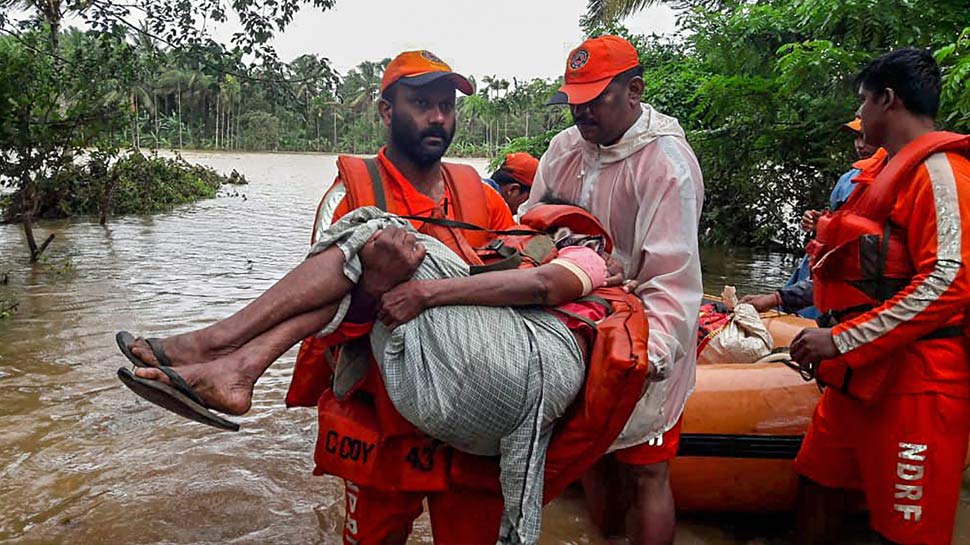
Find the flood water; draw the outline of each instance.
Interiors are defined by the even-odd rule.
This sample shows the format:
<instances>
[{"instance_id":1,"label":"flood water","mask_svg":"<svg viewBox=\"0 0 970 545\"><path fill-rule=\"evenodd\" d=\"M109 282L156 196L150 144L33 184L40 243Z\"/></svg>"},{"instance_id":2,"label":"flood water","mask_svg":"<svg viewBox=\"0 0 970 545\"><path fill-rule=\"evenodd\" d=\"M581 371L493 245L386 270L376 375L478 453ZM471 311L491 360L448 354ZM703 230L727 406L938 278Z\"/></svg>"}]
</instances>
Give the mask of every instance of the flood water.
<instances>
[{"instance_id":1,"label":"flood water","mask_svg":"<svg viewBox=\"0 0 970 545\"><path fill-rule=\"evenodd\" d=\"M324 155L185 153L185 158L227 172L235 167L252 183L223 190L221 196L154 216L115 218L104 228L94 218L40 223L39 232L57 234L46 263L30 267L20 226L0 226L0 279L8 272L9 284L0 286L0 302L16 300L20 307L0 327L0 543L47 544L327 544L338 543L343 514L342 483L335 478L310 476L316 426L314 410L282 407L295 350L280 359L257 384L253 410L240 420L240 433L223 433L176 417L136 397L116 380L115 370L127 363L115 347L114 333L121 328L149 336L163 336L201 327L233 312L258 295L303 258L317 201L335 176L334 157ZM791 525L788 517L775 515L702 517L688 514L679 525L677 544L783 543ZM781 284L795 261L789 256L707 250L704 254L705 284L710 292L718 292L724 283L736 284L742 294ZM542 543L605 543L591 526L574 491L547 508ZM970 545L970 511L965 484L955 542ZM430 530L425 516L417 524L411 543L431 543ZM486 161L470 161L483 172Z\"/></svg>"}]
</instances>

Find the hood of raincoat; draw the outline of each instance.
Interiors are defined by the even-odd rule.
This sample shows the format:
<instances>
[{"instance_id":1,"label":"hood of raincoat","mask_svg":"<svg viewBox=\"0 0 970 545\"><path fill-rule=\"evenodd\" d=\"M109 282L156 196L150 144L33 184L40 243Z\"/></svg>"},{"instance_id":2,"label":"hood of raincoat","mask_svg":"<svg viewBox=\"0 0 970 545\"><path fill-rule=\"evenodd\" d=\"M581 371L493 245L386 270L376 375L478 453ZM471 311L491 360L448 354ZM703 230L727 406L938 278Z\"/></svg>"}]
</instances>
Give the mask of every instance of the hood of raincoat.
<instances>
[{"instance_id":1,"label":"hood of raincoat","mask_svg":"<svg viewBox=\"0 0 970 545\"><path fill-rule=\"evenodd\" d=\"M642 112L638 119L614 145L604 146L588 142L583 139L584 152L588 154L594 154L600 164L611 164L625 159L662 136L673 136L685 138L685 133L676 118L662 114L648 104L641 103Z\"/></svg>"}]
</instances>

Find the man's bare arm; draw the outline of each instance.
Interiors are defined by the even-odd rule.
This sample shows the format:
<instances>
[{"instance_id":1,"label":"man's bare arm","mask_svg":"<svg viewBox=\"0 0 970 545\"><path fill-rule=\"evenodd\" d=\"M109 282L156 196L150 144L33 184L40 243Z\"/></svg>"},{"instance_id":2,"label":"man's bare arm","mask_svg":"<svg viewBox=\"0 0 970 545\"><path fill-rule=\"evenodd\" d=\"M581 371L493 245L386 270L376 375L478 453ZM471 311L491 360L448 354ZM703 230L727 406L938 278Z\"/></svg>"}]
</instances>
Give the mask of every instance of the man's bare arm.
<instances>
[{"instance_id":1,"label":"man's bare arm","mask_svg":"<svg viewBox=\"0 0 970 545\"><path fill-rule=\"evenodd\" d=\"M502 306L529 306L533 305L556 306L573 300L583 295L583 284L575 274L564 267L554 264L548 264L537 268L490 272L462 278L422 281L412 281L401 284L386 293L381 299L381 309L377 317L386 325L393 328L412 319L427 308L454 305Z\"/></svg>"}]
</instances>

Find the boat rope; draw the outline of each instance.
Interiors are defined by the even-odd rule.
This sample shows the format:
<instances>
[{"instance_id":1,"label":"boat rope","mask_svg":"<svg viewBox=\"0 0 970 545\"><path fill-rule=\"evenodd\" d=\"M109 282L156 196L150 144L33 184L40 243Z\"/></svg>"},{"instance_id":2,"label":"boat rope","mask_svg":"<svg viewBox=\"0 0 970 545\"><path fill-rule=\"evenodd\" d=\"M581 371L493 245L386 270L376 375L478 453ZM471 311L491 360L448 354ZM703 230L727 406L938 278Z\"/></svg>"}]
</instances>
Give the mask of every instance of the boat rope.
<instances>
[{"instance_id":1,"label":"boat rope","mask_svg":"<svg viewBox=\"0 0 970 545\"><path fill-rule=\"evenodd\" d=\"M756 363L768 363L779 362L798 373L805 382L810 382L815 379L816 364L812 363L803 365L796 362L791 359L788 346L774 348L771 353L758 360ZM819 384L820 391L824 387Z\"/></svg>"}]
</instances>

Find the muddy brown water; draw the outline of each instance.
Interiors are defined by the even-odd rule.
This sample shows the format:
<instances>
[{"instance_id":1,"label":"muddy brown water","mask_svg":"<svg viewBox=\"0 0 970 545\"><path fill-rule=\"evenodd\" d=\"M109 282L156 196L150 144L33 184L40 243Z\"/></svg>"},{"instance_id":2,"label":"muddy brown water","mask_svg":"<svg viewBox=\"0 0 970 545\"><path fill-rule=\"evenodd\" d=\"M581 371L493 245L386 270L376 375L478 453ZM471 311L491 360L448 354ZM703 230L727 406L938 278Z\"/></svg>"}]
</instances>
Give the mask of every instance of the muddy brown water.
<instances>
[{"instance_id":1,"label":"muddy brown water","mask_svg":"<svg viewBox=\"0 0 970 545\"><path fill-rule=\"evenodd\" d=\"M316 203L335 175L334 157L325 155L185 153L186 158L226 172L234 168L246 175L252 184L223 190L221 196L158 215L116 218L103 228L92 218L40 223L39 231L57 234L46 264L29 267L20 227L0 225L0 277L9 272L9 284L0 286L0 302L16 300L20 306L11 318L0 321L0 543L47 544L338 544L343 510L342 482L334 478L310 476L316 425L313 410L283 408L294 352L285 355L258 384L252 412L242 419L241 433L219 433L173 416L133 396L115 377L116 369L126 363L115 347L113 335L120 328L150 335L165 335L201 327L242 307L299 262L306 247ZM676 544L784 543L791 528L790 516L769 515L682 516ZM705 250L705 284L711 292L731 282L744 294L783 282L794 261L789 256ZM590 525L577 491L573 491L546 508L542 543L605 544ZM954 543L970 544L970 495L965 481ZM411 543L431 543L430 530L425 516L417 523ZM860 529L856 543L869 542ZM483 172L485 161L470 161Z\"/></svg>"}]
</instances>

